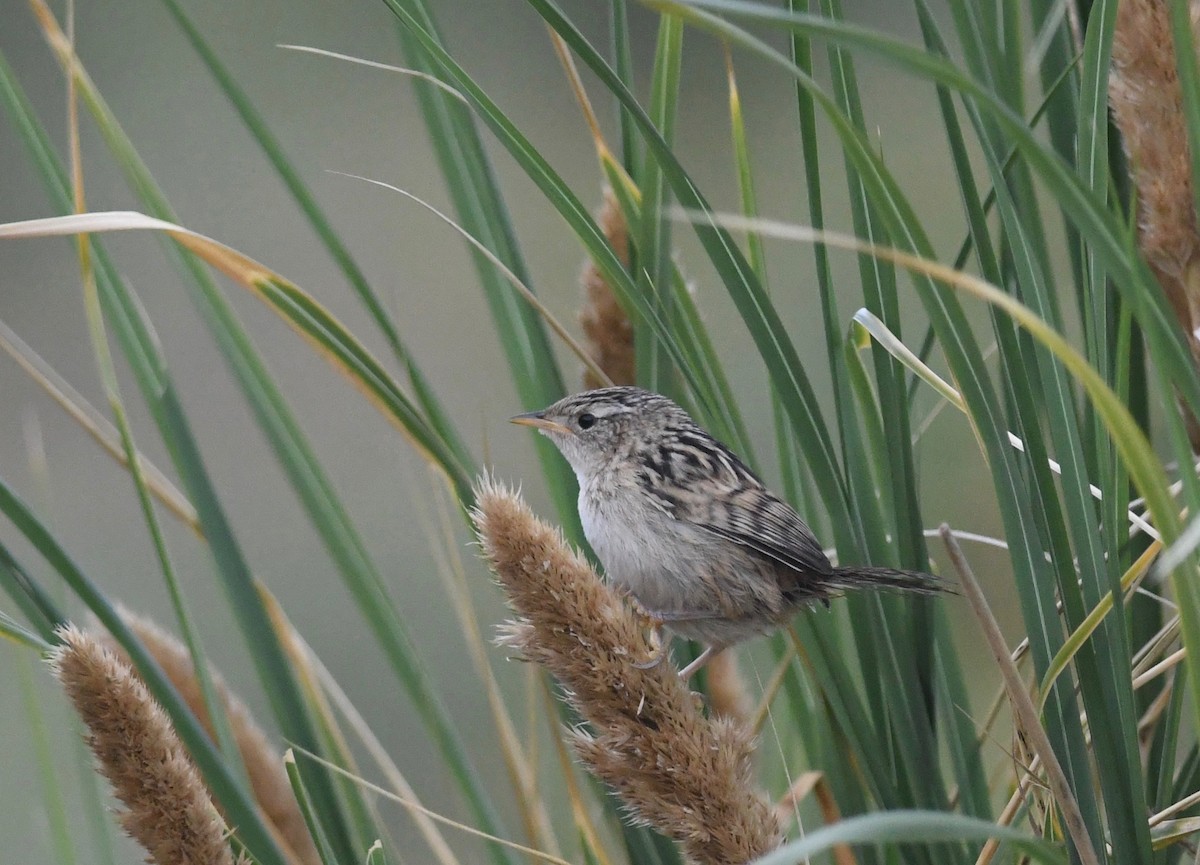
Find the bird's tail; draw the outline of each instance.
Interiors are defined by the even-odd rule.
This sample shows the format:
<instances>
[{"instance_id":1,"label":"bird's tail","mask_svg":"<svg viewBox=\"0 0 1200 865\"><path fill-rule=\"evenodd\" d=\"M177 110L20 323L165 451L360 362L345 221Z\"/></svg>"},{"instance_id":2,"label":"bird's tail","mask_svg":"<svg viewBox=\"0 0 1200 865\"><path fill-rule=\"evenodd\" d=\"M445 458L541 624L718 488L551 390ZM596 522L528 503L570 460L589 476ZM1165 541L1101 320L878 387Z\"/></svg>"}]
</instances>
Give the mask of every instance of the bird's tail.
<instances>
[{"instance_id":1,"label":"bird's tail","mask_svg":"<svg viewBox=\"0 0 1200 865\"><path fill-rule=\"evenodd\" d=\"M903 591L925 594L934 594L953 591L952 587L943 579L921 572L879 567L855 566L835 567L830 583L842 589L858 589L862 588Z\"/></svg>"}]
</instances>

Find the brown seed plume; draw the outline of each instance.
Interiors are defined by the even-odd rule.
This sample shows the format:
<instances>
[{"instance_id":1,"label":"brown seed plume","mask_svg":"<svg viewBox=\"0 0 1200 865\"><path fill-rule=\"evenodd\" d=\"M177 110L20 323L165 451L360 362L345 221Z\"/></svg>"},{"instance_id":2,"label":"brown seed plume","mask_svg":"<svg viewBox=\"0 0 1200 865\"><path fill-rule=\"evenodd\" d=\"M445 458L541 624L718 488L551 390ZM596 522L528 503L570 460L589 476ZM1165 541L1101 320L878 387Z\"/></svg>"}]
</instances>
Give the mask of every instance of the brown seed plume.
<instances>
[{"instance_id":1,"label":"brown seed plume","mask_svg":"<svg viewBox=\"0 0 1200 865\"><path fill-rule=\"evenodd\" d=\"M636 381L633 326L618 301L611 287L595 265L589 261L585 267L581 279L583 290L583 305L578 316L589 354L615 385L632 385ZM599 225L610 245L623 265L628 268L630 260L628 228L613 193L605 189L603 205L598 215ZM594 389L605 385L589 370L585 370L583 376L585 389Z\"/></svg>"},{"instance_id":2,"label":"brown seed plume","mask_svg":"<svg viewBox=\"0 0 1200 865\"><path fill-rule=\"evenodd\" d=\"M1109 82L1109 99L1116 125L1120 129L1137 190L1139 246L1163 289L1184 332L1195 359L1200 363L1200 249L1194 205L1189 146L1182 105L1182 93L1176 70L1167 3L1162 0L1121 0L1118 6L1112 53L1113 67ZM1193 447L1200 446L1200 427L1190 418ZM1200 4L1191 2L1193 31L1200 13Z\"/></svg>"},{"instance_id":3,"label":"brown seed plume","mask_svg":"<svg viewBox=\"0 0 1200 865\"><path fill-rule=\"evenodd\" d=\"M87 741L99 761L101 770L126 808L118 815L123 829L149 852L151 861L160 865L235 865L224 824L168 718L132 669L95 638L69 625L58 630L62 643L49 657L53 671L88 728Z\"/></svg>"},{"instance_id":4,"label":"brown seed plume","mask_svg":"<svg viewBox=\"0 0 1200 865\"><path fill-rule=\"evenodd\" d=\"M776 848L782 837L773 810L751 780L752 737L745 727L725 718L706 719L693 696L668 662L647 670L634 666L654 653L639 617L562 538L558 530L537 519L516 494L486 478L479 486L474 520L485 554L519 618L507 625L500 641L526 659L540 663L561 682L572 704L589 727L570 732L576 749L586 766L614 790L635 818L676 840L689 860L706 865L744 863Z\"/></svg>"},{"instance_id":5,"label":"brown seed plume","mask_svg":"<svg viewBox=\"0 0 1200 865\"><path fill-rule=\"evenodd\" d=\"M244 703L229 691L221 675L210 669L214 689L226 715L247 774L255 800L275 832L276 840L292 861L304 865L319 865L321 861L295 799L283 765L282 757L272 746ZM205 705L190 653L182 643L151 621L120 607L120 616L144 644L214 742L215 732ZM110 635L103 634L104 644L128 665L129 657Z\"/></svg>"}]
</instances>

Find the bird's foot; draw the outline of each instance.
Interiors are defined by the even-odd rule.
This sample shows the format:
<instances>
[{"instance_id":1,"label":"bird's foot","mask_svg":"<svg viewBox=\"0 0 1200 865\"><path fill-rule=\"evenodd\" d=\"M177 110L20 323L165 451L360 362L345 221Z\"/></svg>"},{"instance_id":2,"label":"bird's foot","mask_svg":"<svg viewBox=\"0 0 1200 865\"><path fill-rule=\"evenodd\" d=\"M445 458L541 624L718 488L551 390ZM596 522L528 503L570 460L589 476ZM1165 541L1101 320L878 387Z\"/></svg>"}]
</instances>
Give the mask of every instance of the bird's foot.
<instances>
[{"instance_id":1,"label":"bird's foot","mask_svg":"<svg viewBox=\"0 0 1200 865\"><path fill-rule=\"evenodd\" d=\"M662 635L663 619L656 614L647 610L634 600L635 613L643 621L650 631L650 639L652 654L646 661L634 662L633 666L638 669L651 669L660 665L668 653L668 641L664 640Z\"/></svg>"}]
</instances>

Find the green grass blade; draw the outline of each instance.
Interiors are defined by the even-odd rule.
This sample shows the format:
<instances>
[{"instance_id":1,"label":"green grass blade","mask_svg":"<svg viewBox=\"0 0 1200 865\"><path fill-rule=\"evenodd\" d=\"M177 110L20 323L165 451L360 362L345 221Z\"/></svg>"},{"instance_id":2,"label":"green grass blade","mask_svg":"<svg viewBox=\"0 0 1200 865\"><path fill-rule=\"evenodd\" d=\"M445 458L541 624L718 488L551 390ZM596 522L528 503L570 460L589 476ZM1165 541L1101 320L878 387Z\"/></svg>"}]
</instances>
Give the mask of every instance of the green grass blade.
<instances>
[{"instance_id":1,"label":"green grass blade","mask_svg":"<svg viewBox=\"0 0 1200 865\"><path fill-rule=\"evenodd\" d=\"M755 865L789 865L806 860L841 844L888 845L905 843L934 845L963 841L982 841L991 838L1002 839L1034 861L1051 865L1065 865L1067 859L1061 847L1030 836L1016 830L975 818L929 811L897 810L849 818L838 823L808 833L805 838L785 845L778 850L755 861Z\"/></svg>"},{"instance_id":2,"label":"green grass blade","mask_svg":"<svg viewBox=\"0 0 1200 865\"><path fill-rule=\"evenodd\" d=\"M1149 337L1147 341L1162 376L1180 391L1180 398L1195 411L1200 408L1200 380L1193 373L1190 355L1175 324L1174 317L1145 263L1129 256L1123 226L1116 225L1107 205L1081 184L1075 174L1038 140L1023 120L989 90L945 60L875 31L800 13L791 13L757 3L728 0L643 0L651 8L673 11L709 28L723 31L728 37L737 32L736 41L796 75L786 59L757 40L708 13L709 10L823 38L836 44L875 53L914 75L944 85L974 101L1010 136L1032 171L1041 178L1095 252Z\"/></svg>"},{"instance_id":3,"label":"green grass blade","mask_svg":"<svg viewBox=\"0 0 1200 865\"><path fill-rule=\"evenodd\" d=\"M611 0L610 29L614 67L618 75L627 87L632 89L634 85L634 74L629 25L626 0ZM621 160L626 173L632 177L640 176L641 166L640 150L636 140L636 126L628 111L620 102L616 100L615 105L618 114L621 136Z\"/></svg>"},{"instance_id":4,"label":"green grass blade","mask_svg":"<svg viewBox=\"0 0 1200 865\"><path fill-rule=\"evenodd\" d=\"M634 236L633 262L638 290L653 303L659 315L668 322L675 317L669 283L671 276L671 225L666 212L669 190L656 160L645 160L637 180L641 193L641 219ZM651 82L650 118L669 146L674 141L683 43L683 22L674 15L661 15L659 23L658 39ZM677 396L671 371L667 365L667 355L653 331L647 328L635 328L638 383L651 390Z\"/></svg>"},{"instance_id":5,"label":"green grass blade","mask_svg":"<svg viewBox=\"0 0 1200 865\"><path fill-rule=\"evenodd\" d=\"M75 865L78 861L72 837L71 824L62 786L59 782L54 757L55 751L49 739L44 707L36 688L32 660L23 652L17 660L17 677L21 703L25 706L44 807L56 862L66 865Z\"/></svg>"},{"instance_id":6,"label":"green grass blade","mask_svg":"<svg viewBox=\"0 0 1200 865\"><path fill-rule=\"evenodd\" d=\"M725 51L731 137L742 214L749 218L757 218L758 208L742 106L732 56ZM802 488L805 482L798 442L777 396L772 391L772 410L777 451L785 493L793 503L802 504ZM769 292L765 251L761 236L754 231L747 234L747 256L749 264L765 291Z\"/></svg>"},{"instance_id":7,"label":"green grass blade","mask_svg":"<svg viewBox=\"0 0 1200 865\"><path fill-rule=\"evenodd\" d=\"M709 257L747 325L792 422L806 444L804 451L823 497L843 535L839 543L848 549L862 544L850 542L852 527L848 519L845 487L820 406L781 319L728 232L714 224L696 224L696 232ZM651 118L638 104L607 63L551 0L528 0L538 13L569 45L631 113L680 205L688 210L709 211L708 205L657 131Z\"/></svg>"},{"instance_id":8,"label":"green grass blade","mask_svg":"<svg viewBox=\"0 0 1200 865\"><path fill-rule=\"evenodd\" d=\"M4 544L0 542L0 585L21 611L42 642L54 643L54 629L65 621L65 617L52 597L24 569Z\"/></svg>"},{"instance_id":9,"label":"green grass blade","mask_svg":"<svg viewBox=\"0 0 1200 865\"><path fill-rule=\"evenodd\" d=\"M319 817L323 812L315 805L300 774L293 752L289 748L284 757L285 769L294 795L310 835L313 839L323 865L338 865L339 861L331 846L327 833Z\"/></svg>"},{"instance_id":10,"label":"green grass blade","mask_svg":"<svg viewBox=\"0 0 1200 865\"><path fill-rule=\"evenodd\" d=\"M7 614L0 612L0 637L18 645L44 653L53 648L53 644L17 622Z\"/></svg>"}]
</instances>

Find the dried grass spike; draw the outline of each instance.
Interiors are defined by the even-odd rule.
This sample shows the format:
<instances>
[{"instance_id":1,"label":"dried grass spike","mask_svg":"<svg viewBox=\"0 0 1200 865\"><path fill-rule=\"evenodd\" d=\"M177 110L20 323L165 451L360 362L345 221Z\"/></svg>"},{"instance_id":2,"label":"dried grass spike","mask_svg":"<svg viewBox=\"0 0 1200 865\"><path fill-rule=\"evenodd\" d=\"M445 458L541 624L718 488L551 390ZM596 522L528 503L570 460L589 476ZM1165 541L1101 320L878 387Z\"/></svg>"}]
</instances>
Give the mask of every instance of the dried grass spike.
<instances>
[{"instance_id":1,"label":"dried grass spike","mask_svg":"<svg viewBox=\"0 0 1200 865\"><path fill-rule=\"evenodd\" d=\"M1121 0L1118 7L1113 46L1113 71L1109 84L1110 103L1131 163L1138 192L1140 244L1144 255L1161 277L1167 276L1164 286L1177 312L1187 314L1190 308L1180 279L1197 254L1196 219L1194 209L1189 149L1182 103L1182 93L1176 70L1167 4L1161 0ZM1193 330L1190 317L1180 315L1189 333Z\"/></svg>"},{"instance_id":2,"label":"dried grass spike","mask_svg":"<svg viewBox=\"0 0 1200 865\"><path fill-rule=\"evenodd\" d=\"M645 670L634 665L653 653L642 622L617 593L608 587L580 555L568 547L557 530L537 519L515 493L487 478L479 485L474 520L485 553L519 619L505 627L501 642L550 671L564 686L572 705L588 723L589 731L572 731L576 751L590 770L614 790L635 818L676 840L689 860L707 865L744 863L776 848L782 837L773 810L751 780L752 737L745 727L727 719L708 719L669 663Z\"/></svg>"},{"instance_id":3,"label":"dried grass spike","mask_svg":"<svg viewBox=\"0 0 1200 865\"><path fill-rule=\"evenodd\" d=\"M1113 66L1109 81L1109 99L1116 124L1120 130L1137 190L1139 247L1154 272L1180 324L1196 364L1200 367L1200 248L1194 204L1189 144L1182 101L1182 91L1176 69L1168 7L1164 0L1122 0L1118 5L1112 52ZM1184 410L1193 450L1200 451L1200 421ZM1200 3L1190 3L1193 32L1200 16Z\"/></svg>"},{"instance_id":4,"label":"dried grass spike","mask_svg":"<svg viewBox=\"0 0 1200 865\"><path fill-rule=\"evenodd\" d=\"M293 861L305 865L320 865L321 861L288 781L281 756L255 721L248 708L229 690L220 674L210 669L215 692L227 716L256 801L275 832L277 840ZM211 738L215 739L215 733L205 705L190 653L180 641L150 620L119 606L118 613L158 663ZM128 657L116 641L105 634L105 644L128 664Z\"/></svg>"},{"instance_id":5,"label":"dried grass spike","mask_svg":"<svg viewBox=\"0 0 1200 865\"><path fill-rule=\"evenodd\" d=\"M234 865L227 830L168 718L133 671L95 638L69 625L58 630L63 643L48 658L56 676L88 728L87 741L100 763L100 768L126 809L120 815L121 826L150 853L150 861L163 865Z\"/></svg>"},{"instance_id":6,"label":"dried grass spike","mask_svg":"<svg viewBox=\"0 0 1200 865\"><path fill-rule=\"evenodd\" d=\"M633 327L625 311L618 301L611 287L592 261L585 265L581 278L583 290L583 304L579 316L589 354L615 385L633 385L636 379ZM598 220L601 229L618 258L625 267L629 267L629 231L612 190L606 189ZM588 390L606 385L589 370L584 370L584 385Z\"/></svg>"}]
</instances>

